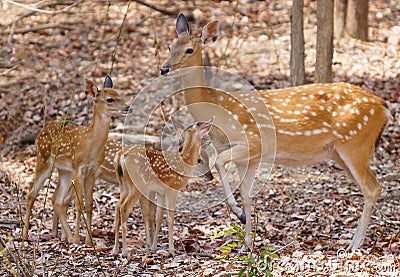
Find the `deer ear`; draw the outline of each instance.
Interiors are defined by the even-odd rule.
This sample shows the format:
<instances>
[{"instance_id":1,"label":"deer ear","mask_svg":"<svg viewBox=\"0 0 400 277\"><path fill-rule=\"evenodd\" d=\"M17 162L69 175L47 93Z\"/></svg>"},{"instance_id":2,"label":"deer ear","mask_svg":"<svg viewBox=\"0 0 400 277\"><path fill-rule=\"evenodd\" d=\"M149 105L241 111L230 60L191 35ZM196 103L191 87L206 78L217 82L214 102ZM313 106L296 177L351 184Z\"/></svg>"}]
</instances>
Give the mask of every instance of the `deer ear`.
<instances>
[{"instance_id":1,"label":"deer ear","mask_svg":"<svg viewBox=\"0 0 400 277\"><path fill-rule=\"evenodd\" d=\"M111 88L113 87L113 83L111 78L110 75L107 74L105 78L104 85L103 83L103 88Z\"/></svg>"},{"instance_id":2,"label":"deer ear","mask_svg":"<svg viewBox=\"0 0 400 277\"><path fill-rule=\"evenodd\" d=\"M201 139L206 135L208 134L213 124L215 116L214 118L214 116L209 120L200 125L198 132L198 136L200 140Z\"/></svg>"},{"instance_id":3,"label":"deer ear","mask_svg":"<svg viewBox=\"0 0 400 277\"><path fill-rule=\"evenodd\" d=\"M178 150L175 152L178 152L182 150L182 147L184 142L184 138L183 134L185 130L185 126L181 123L172 117L171 116L171 121L175 130L176 130L176 134L178 138L177 146L176 144L173 149L174 149Z\"/></svg>"},{"instance_id":4,"label":"deer ear","mask_svg":"<svg viewBox=\"0 0 400 277\"><path fill-rule=\"evenodd\" d=\"M86 92L85 90L86 95L90 96L91 97L95 98L98 93L98 89L94 82L90 80L85 80L86 82Z\"/></svg>"},{"instance_id":5,"label":"deer ear","mask_svg":"<svg viewBox=\"0 0 400 277\"><path fill-rule=\"evenodd\" d=\"M187 20L185 16L181 13L180 13L177 18L176 23L176 31L179 37L182 33L190 34L190 28Z\"/></svg>"},{"instance_id":6,"label":"deer ear","mask_svg":"<svg viewBox=\"0 0 400 277\"><path fill-rule=\"evenodd\" d=\"M201 35L201 41L203 46L205 45L214 43L218 38L220 34L220 25L218 20L210 22L205 26L204 25Z\"/></svg>"}]
</instances>

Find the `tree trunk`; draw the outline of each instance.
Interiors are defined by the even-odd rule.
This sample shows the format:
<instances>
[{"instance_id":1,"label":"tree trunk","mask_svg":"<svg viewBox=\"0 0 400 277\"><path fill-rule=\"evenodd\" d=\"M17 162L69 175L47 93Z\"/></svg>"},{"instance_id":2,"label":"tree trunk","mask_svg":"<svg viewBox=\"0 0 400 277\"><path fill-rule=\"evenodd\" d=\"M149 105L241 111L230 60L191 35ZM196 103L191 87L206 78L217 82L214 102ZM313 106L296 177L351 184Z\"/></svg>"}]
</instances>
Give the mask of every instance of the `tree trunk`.
<instances>
[{"instance_id":1,"label":"tree trunk","mask_svg":"<svg viewBox=\"0 0 400 277\"><path fill-rule=\"evenodd\" d=\"M316 51L317 49L316 57L315 80L319 83L327 83L332 82L332 69L333 47L333 20L334 0L327 0L321 1L317 1L317 40Z\"/></svg>"},{"instance_id":2,"label":"tree trunk","mask_svg":"<svg viewBox=\"0 0 400 277\"><path fill-rule=\"evenodd\" d=\"M365 41L367 41L368 37L368 0L348 0L347 8L346 21L346 33L351 37Z\"/></svg>"},{"instance_id":3,"label":"tree trunk","mask_svg":"<svg viewBox=\"0 0 400 277\"><path fill-rule=\"evenodd\" d=\"M345 32L346 22L346 18L347 0L335 0L334 13L334 34L336 38L341 38L344 36Z\"/></svg>"},{"instance_id":4,"label":"tree trunk","mask_svg":"<svg viewBox=\"0 0 400 277\"><path fill-rule=\"evenodd\" d=\"M292 10L291 15L291 44L290 67L290 82L292 86L296 86L301 85L305 83L305 76L304 53L304 44L303 21L303 14L304 0L293 0Z\"/></svg>"}]
</instances>

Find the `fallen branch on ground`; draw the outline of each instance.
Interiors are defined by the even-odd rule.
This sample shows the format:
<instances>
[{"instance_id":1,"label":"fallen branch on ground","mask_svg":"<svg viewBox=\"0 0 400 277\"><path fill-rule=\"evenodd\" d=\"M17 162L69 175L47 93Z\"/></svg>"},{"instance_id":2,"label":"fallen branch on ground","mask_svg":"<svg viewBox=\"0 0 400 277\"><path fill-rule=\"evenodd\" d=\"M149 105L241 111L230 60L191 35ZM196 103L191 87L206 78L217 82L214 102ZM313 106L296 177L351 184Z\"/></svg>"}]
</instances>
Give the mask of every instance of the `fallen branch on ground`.
<instances>
[{"instance_id":1,"label":"fallen branch on ground","mask_svg":"<svg viewBox=\"0 0 400 277\"><path fill-rule=\"evenodd\" d=\"M35 32L44 30L49 29L59 29L72 30L75 28L70 25L53 23L47 23L49 24L45 24L32 27L19 28L14 30L13 33L16 34L23 34L31 32Z\"/></svg>"}]
</instances>

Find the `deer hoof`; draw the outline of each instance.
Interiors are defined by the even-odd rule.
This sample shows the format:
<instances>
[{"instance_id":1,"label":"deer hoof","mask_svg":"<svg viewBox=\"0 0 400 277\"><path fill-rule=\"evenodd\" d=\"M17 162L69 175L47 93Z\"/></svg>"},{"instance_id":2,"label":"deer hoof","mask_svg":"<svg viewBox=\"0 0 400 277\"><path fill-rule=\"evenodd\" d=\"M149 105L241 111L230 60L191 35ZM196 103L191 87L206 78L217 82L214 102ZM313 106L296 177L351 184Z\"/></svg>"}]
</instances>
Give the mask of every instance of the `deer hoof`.
<instances>
[{"instance_id":1,"label":"deer hoof","mask_svg":"<svg viewBox=\"0 0 400 277\"><path fill-rule=\"evenodd\" d=\"M244 212L242 210L242 214L239 216L238 217L242 224L246 224L246 216Z\"/></svg>"}]
</instances>

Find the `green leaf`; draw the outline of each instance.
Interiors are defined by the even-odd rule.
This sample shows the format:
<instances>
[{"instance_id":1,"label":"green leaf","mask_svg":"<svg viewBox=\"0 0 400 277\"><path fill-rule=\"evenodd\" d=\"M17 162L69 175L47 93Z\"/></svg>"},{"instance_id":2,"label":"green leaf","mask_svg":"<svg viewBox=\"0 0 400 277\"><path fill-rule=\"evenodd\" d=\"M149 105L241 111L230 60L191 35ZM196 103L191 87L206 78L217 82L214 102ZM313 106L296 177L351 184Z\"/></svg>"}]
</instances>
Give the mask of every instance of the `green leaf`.
<instances>
[{"instance_id":1,"label":"green leaf","mask_svg":"<svg viewBox=\"0 0 400 277\"><path fill-rule=\"evenodd\" d=\"M225 235L231 235L235 233L235 231L231 229L226 229L228 230L224 230L223 233Z\"/></svg>"},{"instance_id":2,"label":"green leaf","mask_svg":"<svg viewBox=\"0 0 400 277\"><path fill-rule=\"evenodd\" d=\"M247 269L246 267L245 267L241 269L238 274L239 277L243 277L243 276Z\"/></svg>"},{"instance_id":3,"label":"green leaf","mask_svg":"<svg viewBox=\"0 0 400 277\"><path fill-rule=\"evenodd\" d=\"M246 263L247 256L241 256L240 255L239 260L245 261Z\"/></svg>"},{"instance_id":4,"label":"green leaf","mask_svg":"<svg viewBox=\"0 0 400 277\"><path fill-rule=\"evenodd\" d=\"M211 236L211 239L215 239L221 237L223 235L220 231L220 233L215 234Z\"/></svg>"},{"instance_id":5,"label":"green leaf","mask_svg":"<svg viewBox=\"0 0 400 277\"><path fill-rule=\"evenodd\" d=\"M256 267L252 267L250 270L249 276L260 276L258 275L262 272L259 272L259 271Z\"/></svg>"}]
</instances>

